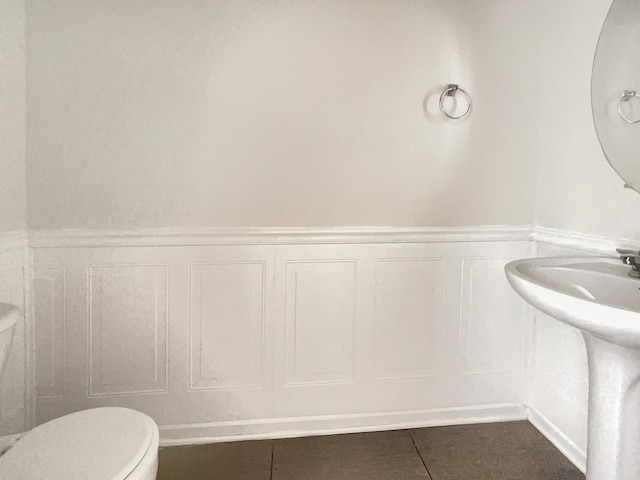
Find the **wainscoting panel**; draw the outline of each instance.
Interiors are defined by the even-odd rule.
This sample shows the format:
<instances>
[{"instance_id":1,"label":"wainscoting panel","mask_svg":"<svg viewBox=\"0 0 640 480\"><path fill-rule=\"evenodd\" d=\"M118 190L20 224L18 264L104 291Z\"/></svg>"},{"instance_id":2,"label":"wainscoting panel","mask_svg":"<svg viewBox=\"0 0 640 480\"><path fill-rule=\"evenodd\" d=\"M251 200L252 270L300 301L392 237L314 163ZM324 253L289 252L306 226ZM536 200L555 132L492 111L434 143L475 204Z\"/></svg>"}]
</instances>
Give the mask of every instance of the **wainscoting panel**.
<instances>
[{"instance_id":1,"label":"wainscoting panel","mask_svg":"<svg viewBox=\"0 0 640 480\"><path fill-rule=\"evenodd\" d=\"M298 385L324 383L339 383L353 381L354 343L356 312L356 294L357 260L309 260L307 261L287 261L286 267L285 320L286 354L285 385Z\"/></svg>"},{"instance_id":2,"label":"wainscoting panel","mask_svg":"<svg viewBox=\"0 0 640 480\"><path fill-rule=\"evenodd\" d=\"M521 229L445 231L315 231L254 231L222 237L190 234L185 236L99 235L38 235L33 251L38 374L37 422L42 422L83 408L116 405L139 409L151 415L162 426L163 436L171 443L308 434L333 431L522 418L525 391L523 374L523 307L506 282L502 270L508 259L532 256L532 243Z\"/></svg>"},{"instance_id":3,"label":"wainscoting panel","mask_svg":"<svg viewBox=\"0 0 640 480\"><path fill-rule=\"evenodd\" d=\"M89 284L89 396L166 392L167 382L167 267L163 265L123 265L97 266L91 265L88 270Z\"/></svg>"},{"instance_id":4,"label":"wainscoting panel","mask_svg":"<svg viewBox=\"0 0 640 480\"><path fill-rule=\"evenodd\" d=\"M463 284L461 294L460 362L462 371L468 374L513 372L514 368L522 372L518 358L522 358L524 339L524 331L522 322L513 322L512 318L523 318L525 314L525 303L509 286L504 273L504 265L515 258L464 258L463 263Z\"/></svg>"},{"instance_id":5,"label":"wainscoting panel","mask_svg":"<svg viewBox=\"0 0 640 480\"><path fill-rule=\"evenodd\" d=\"M65 337L66 333L65 322L64 267L48 267L42 266L33 269L32 287L34 292L34 300L33 311L35 326L35 342L36 348L35 355L37 398L62 398L64 389L64 369Z\"/></svg>"},{"instance_id":6,"label":"wainscoting panel","mask_svg":"<svg viewBox=\"0 0 640 480\"><path fill-rule=\"evenodd\" d=\"M579 468L584 472L586 463L588 419L588 368L586 348L580 331L538 311L533 309L532 356L531 366L527 375L529 382L529 392L526 402L531 412L530 417L532 422ZM543 233L544 242L537 244L537 257L567 256L615 255L615 247L638 244L628 241L602 240L545 229Z\"/></svg>"},{"instance_id":7,"label":"wainscoting panel","mask_svg":"<svg viewBox=\"0 0 640 480\"><path fill-rule=\"evenodd\" d=\"M264 345L266 302L266 262L225 263L195 264L190 266L190 279L191 291L190 300L191 312L190 350L191 354L190 389L215 389L239 387L264 387Z\"/></svg>"},{"instance_id":8,"label":"wainscoting panel","mask_svg":"<svg viewBox=\"0 0 640 480\"><path fill-rule=\"evenodd\" d=\"M444 258L408 258L406 259L377 259L375 266L375 311L374 315L375 335L375 354L376 380L433 377L440 362L441 332L443 320L444 280Z\"/></svg>"},{"instance_id":9,"label":"wainscoting panel","mask_svg":"<svg viewBox=\"0 0 640 480\"><path fill-rule=\"evenodd\" d=\"M31 388L33 384L28 377L28 369L30 360L27 354L29 350L29 334L32 330L28 320L29 316L23 316L22 322L18 322L15 329L11 352L6 364L0 388L0 436L16 433L24 430L29 424L31 412ZM26 235L22 234L0 234L0 302L13 304L19 307L24 314L26 310L25 295L27 262Z\"/></svg>"}]
</instances>

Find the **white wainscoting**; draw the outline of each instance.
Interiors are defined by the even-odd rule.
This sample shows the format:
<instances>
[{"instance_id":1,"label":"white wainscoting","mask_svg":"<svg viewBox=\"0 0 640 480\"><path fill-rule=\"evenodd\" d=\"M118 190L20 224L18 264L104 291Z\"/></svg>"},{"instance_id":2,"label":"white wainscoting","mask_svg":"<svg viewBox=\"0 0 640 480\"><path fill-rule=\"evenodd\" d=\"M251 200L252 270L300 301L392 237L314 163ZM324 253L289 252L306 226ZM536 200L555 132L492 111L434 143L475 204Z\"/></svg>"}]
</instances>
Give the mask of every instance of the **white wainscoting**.
<instances>
[{"instance_id":1,"label":"white wainscoting","mask_svg":"<svg viewBox=\"0 0 640 480\"><path fill-rule=\"evenodd\" d=\"M588 370L586 350L580 331L531 308L532 313L530 329L527 367L528 389L526 400L529 421L534 425L569 459L584 472L586 467L588 412ZM619 238L605 238L557 229L536 227L534 233L537 257L559 256L578 256L593 255L616 256L616 247L638 248L639 240Z\"/></svg>"},{"instance_id":2,"label":"white wainscoting","mask_svg":"<svg viewBox=\"0 0 640 480\"><path fill-rule=\"evenodd\" d=\"M508 285L502 270L506 261L533 255L530 228L491 227L474 229L404 229L258 230L220 235L185 232L150 234L111 232L34 232L32 246L36 336L37 423L85 408L108 405L126 406L147 412L162 426L163 444L281 436L525 418L524 337L524 304Z\"/></svg>"},{"instance_id":3,"label":"white wainscoting","mask_svg":"<svg viewBox=\"0 0 640 480\"><path fill-rule=\"evenodd\" d=\"M24 431L31 424L33 413L33 397L30 393L34 382L29 378L33 368L30 361L31 357L26 353L32 350L31 336L33 332L28 315L16 325L12 347L0 385L0 437ZM27 246L27 233L0 233L0 302L15 304L25 313L26 272L28 263Z\"/></svg>"},{"instance_id":4,"label":"white wainscoting","mask_svg":"<svg viewBox=\"0 0 640 480\"><path fill-rule=\"evenodd\" d=\"M529 409L528 419L570 460L584 473L586 468L588 413L588 370L586 350L582 336L579 330L564 324L532 308L533 316L531 366L527 375L529 386L526 402ZM558 256L615 255L616 246L630 244L624 240L615 241L545 229L536 246L538 257Z\"/></svg>"},{"instance_id":5,"label":"white wainscoting","mask_svg":"<svg viewBox=\"0 0 640 480\"><path fill-rule=\"evenodd\" d=\"M150 413L161 425L163 445L276 437L528 418L575 464L584 470L587 420L587 360L579 333L523 305L504 280L503 265L511 259L529 256L613 254L616 246L636 246L634 240L602 238L542 227L483 227L477 228L383 229L254 229L221 233L166 230L158 232L54 231L29 234L34 262L32 281L35 325L38 423L80 409L103 405L124 405ZM29 414L29 394L21 389L29 357L22 352L13 357L12 376L4 381L0 395L3 419L0 433L18 431ZM13 236L0 243L2 300L24 306L24 238ZM20 349L29 339L23 330L16 337Z\"/></svg>"}]
</instances>

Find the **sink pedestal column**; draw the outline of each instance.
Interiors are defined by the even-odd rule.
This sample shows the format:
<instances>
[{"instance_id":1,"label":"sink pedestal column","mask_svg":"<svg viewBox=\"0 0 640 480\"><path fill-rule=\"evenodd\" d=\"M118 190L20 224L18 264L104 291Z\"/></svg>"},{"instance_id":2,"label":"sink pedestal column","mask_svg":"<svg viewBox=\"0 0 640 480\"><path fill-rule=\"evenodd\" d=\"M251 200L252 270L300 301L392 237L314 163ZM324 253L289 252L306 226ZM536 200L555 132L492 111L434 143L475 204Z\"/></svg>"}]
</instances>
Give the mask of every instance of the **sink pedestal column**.
<instances>
[{"instance_id":1,"label":"sink pedestal column","mask_svg":"<svg viewBox=\"0 0 640 480\"><path fill-rule=\"evenodd\" d=\"M587 471L587 480L640 480L640 351L613 344L583 331L588 353L589 371L589 413Z\"/></svg>"}]
</instances>

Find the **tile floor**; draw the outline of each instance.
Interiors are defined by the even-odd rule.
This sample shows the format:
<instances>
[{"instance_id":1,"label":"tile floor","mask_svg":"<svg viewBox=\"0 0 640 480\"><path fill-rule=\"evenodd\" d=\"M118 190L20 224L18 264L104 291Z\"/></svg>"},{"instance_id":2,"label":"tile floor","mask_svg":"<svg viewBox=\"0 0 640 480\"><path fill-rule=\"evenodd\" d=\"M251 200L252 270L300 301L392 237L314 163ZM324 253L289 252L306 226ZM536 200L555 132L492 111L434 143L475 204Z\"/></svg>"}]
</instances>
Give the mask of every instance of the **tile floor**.
<instances>
[{"instance_id":1,"label":"tile floor","mask_svg":"<svg viewBox=\"0 0 640 480\"><path fill-rule=\"evenodd\" d=\"M204 479L209 480L421 480L584 480L584 476L567 460L529 423L516 422L417 429L410 430L262 441L165 448L160 451L158 480Z\"/></svg>"}]
</instances>

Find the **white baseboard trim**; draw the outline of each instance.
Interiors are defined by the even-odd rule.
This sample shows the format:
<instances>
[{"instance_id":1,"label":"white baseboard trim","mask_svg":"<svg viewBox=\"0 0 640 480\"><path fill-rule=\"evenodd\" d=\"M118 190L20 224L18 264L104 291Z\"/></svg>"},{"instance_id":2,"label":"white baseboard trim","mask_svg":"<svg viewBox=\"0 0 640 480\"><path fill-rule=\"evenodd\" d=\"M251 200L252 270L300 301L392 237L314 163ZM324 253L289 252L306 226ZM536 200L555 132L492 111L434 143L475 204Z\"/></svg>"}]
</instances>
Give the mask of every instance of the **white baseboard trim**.
<instances>
[{"instance_id":1,"label":"white baseboard trim","mask_svg":"<svg viewBox=\"0 0 640 480\"><path fill-rule=\"evenodd\" d=\"M586 453L548 419L543 415L531 408L527 408L527 417L530 423L537 429L569 460L584 474L586 471Z\"/></svg>"},{"instance_id":2,"label":"white baseboard trim","mask_svg":"<svg viewBox=\"0 0 640 480\"><path fill-rule=\"evenodd\" d=\"M160 447L240 441L328 435L442 426L525 420L527 416L526 407L521 404L498 404L492 405L385 413L323 416L224 422L184 425L160 426Z\"/></svg>"}]
</instances>

